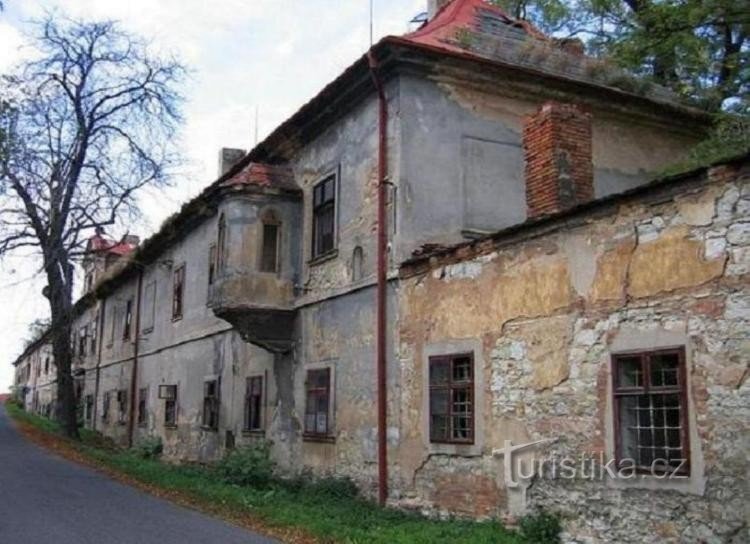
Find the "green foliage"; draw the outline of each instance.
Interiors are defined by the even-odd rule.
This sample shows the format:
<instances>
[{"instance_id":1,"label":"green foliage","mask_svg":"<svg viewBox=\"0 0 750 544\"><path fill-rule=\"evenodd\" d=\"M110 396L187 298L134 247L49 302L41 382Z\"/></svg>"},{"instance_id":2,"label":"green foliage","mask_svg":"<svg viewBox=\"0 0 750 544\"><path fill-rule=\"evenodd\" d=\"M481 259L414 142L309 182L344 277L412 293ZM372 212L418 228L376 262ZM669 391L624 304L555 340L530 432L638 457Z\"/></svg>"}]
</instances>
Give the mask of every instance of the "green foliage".
<instances>
[{"instance_id":1,"label":"green foliage","mask_svg":"<svg viewBox=\"0 0 750 544\"><path fill-rule=\"evenodd\" d=\"M163 449L162 439L157 436L148 436L138 441L138 442L132 449L135 454L140 457L146 459L155 459L161 456Z\"/></svg>"},{"instance_id":2,"label":"green foliage","mask_svg":"<svg viewBox=\"0 0 750 544\"><path fill-rule=\"evenodd\" d=\"M534 544L555 544L560 542L561 523L558 517L552 514L542 511L523 517L519 522L520 532L527 542Z\"/></svg>"},{"instance_id":3,"label":"green foliage","mask_svg":"<svg viewBox=\"0 0 750 544\"><path fill-rule=\"evenodd\" d=\"M750 113L750 19L746 1L723 0L491 0L513 16L529 21L546 33L560 38L575 37L584 40L589 54L610 59L633 74L669 87L682 96L696 100L708 109Z\"/></svg>"},{"instance_id":4,"label":"green foliage","mask_svg":"<svg viewBox=\"0 0 750 544\"><path fill-rule=\"evenodd\" d=\"M275 463L271 460L270 453L271 442L266 440L260 440L251 445L234 449L228 452L216 467L223 480L227 483L244 486L250 486L260 488L268 487L272 481Z\"/></svg>"}]
</instances>

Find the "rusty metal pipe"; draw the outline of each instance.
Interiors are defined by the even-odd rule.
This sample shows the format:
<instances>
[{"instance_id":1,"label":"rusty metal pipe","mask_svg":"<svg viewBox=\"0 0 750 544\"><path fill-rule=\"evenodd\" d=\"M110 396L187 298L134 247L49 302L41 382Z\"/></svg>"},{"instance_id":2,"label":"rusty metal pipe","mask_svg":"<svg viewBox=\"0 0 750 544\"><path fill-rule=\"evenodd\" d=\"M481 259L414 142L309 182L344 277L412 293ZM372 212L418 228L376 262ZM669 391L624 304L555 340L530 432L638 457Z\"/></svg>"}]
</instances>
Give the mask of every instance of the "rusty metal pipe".
<instances>
[{"instance_id":1,"label":"rusty metal pipe","mask_svg":"<svg viewBox=\"0 0 750 544\"><path fill-rule=\"evenodd\" d=\"M379 138L378 149L377 223L377 252L376 325L377 408L378 450L378 504L385 505L388 494L387 433L386 359L386 293L387 245L386 202L387 170L387 134L388 106L383 85L377 72L378 63L370 49L368 56L370 70L377 93L379 106L378 133Z\"/></svg>"}]
</instances>

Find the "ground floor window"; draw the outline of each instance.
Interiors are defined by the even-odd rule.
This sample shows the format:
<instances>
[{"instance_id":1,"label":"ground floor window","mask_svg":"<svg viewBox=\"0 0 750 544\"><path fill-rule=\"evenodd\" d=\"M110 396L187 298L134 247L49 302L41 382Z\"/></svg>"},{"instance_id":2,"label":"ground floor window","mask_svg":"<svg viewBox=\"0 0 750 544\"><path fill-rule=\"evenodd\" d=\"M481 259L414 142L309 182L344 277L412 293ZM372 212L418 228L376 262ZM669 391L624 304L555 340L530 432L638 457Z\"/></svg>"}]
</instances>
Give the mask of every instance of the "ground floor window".
<instances>
[{"instance_id":1,"label":"ground floor window","mask_svg":"<svg viewBox=\"0 0 750 544\"><path fill-rule=\"evenodd\" d=\"M219 380L209 380L204 383L203 411L202 424L207 429L215 430L218 429L220 400L219 393Z\"/></svg>"},{"instance_id":2,"label":"ground floor window","mask_svg":"<svg viewBox=\"0 0 750 544\"><path fill-rule=\"evenodd\" d=\"M614 408L614 422L616 445L616 458L619 466L632 466L652 472L669 470L687 473L689 469L688 429L685 360L684 348L674 349L622 354L612 356Z\"/></svg>"},{"instance_id":3,"label":"ground floor window","mask_svg":"<svg viewBox=\"0 0 750 544\"><path fill-rule=\"evenodd\" d=\"M306 387L305 433L309 435L317 435L324 436L329 434L330 430L330 377L331 373L329 368L309 370L307 371Z\"/></svg>"},{"instance_id":4,"label":"ground floor window","mask_svg":"<svg viewBox=\"0 0 750 544\"><path fill-rule=\"evenodd\" d=\"M103 397L101 418L104 423L109 423L109 413L111 401L111 394L108 390L103 393Z\"/></svg>"},{"instance_id":5,"label":"ground floor window","mask_svg":"<svg viewBox=\"0 0 750 544\"><path fill-rule=\"evenodd\" d=\"M474 370L473 353L464 354L429 357L429 407L430 437L431 442L472 444L474 440Z\"/></svg>"},{"instance_id":6,"label":"ground floor window","mask_svg":"<svg viewBox=\"0 0 750 544\"><path fill-rule=\"evenodd\" d=\"M145 426L147 423L147 408L148 388L140 388L138 396L138 406L137 421L139 426Z\"/></svg>"},{"instance_id":7,"label":"ground floor window","mask_svg":"<svg viewBox=\"0 0 750 544\"><path fill-rule=\"evenodd\" d=\"M165 427L175 427L177 423L177 385L159 385L159 398L164 400L164 423Z\"/></svg>"},{"instance_id":8,"label":"ground floor window","mask_svg":"<svg viewBox=\"0 0 750 544\"><path fill-rule=\"evenodd\" d=\"M118 420L118 424L125 424L127 421L127 413L128 401L127 390L122 389L117 392Z\"/></svg>"},{"instance_id":9,"label":"ground floor window","mask_svg":"<svg viewBox=\"0 0 750 544\"><path fill-rule=\"evenodd\" d=\"M87 424L91 424L93 418L94 396L90 394L85 396L85 405L84 409L85 409L84 417Z\"/></svg>"},{"instance_id":10,"label":"ground floor window","mask_svg":"<svg viewBox=\"0 0 750 544\"><path fill-rule=\"evenodd\" d=\"M247 378L245 402L245 415L244 428L248 431L258 431L263 429L262 413L263 399L263 385L264 380L263 376L255 376Z\"/></svg>"}]
</instances>

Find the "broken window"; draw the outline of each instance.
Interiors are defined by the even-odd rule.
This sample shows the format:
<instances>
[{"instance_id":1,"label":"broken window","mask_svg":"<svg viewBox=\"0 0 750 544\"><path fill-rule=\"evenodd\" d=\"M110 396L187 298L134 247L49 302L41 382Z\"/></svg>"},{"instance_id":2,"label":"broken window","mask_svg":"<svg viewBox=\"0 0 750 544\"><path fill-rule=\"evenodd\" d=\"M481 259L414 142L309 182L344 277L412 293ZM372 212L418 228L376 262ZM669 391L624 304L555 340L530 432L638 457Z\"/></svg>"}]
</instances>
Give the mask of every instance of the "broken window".
<instances>
[{"instance_id":1,"label":"broken window","mask_svg":"<svg viewBox=\"0 0 750 544\"><path fill-rule=\"evenodd\" d=\"M261 272L265 272L274 273L278 271L279 239L280 241L280 223L275 214L271 213L267 213L263 220L262 243L260 269Z\"/></svg>"},{"instance_id":2,"label":"broken window","mask_svg":"<svg viewBox=\"0 0 750 544\"><path fill-rule=\"evenodd\" d=\"M335 209L336 175L330 175L314 187L313 192L313 243L312 254L313 258L324 255L335 248Z\"/></svg>"},{"instance_id":3,"label":"broken window","mask_svg":"<svg viewBox=\"0 0 750 544\"><path fill-rule=\"evenodd\" d=\"M137 422L139 426L145 426L147 423L147 408L148 388L140 388L138 395L138 405Z\"/></svg>"},{"instance_id":4,"label":"broken window","mask_svg":"<svg viewBox=\"0 0 750 544\"><path fill-rule=\"evenodd\" d=\"M123 334L122 336L123 340L129 340L131 336L132 315L133 309L133 298L126 300L125 308L125 312L123 324Z\"/></svg>"},{"instance_id":5,"label":"broken window","mask_svg":"<svg viewBox=\"0 0 750 544\"><path fill-rule=\"evenodd\" d=\"M86 356L87 350L87 327L85 326L79 329L79 337L78 354L81 358Z\"/></svg>"},{"instance_id":6,"label":"broken window","mask_svg":"<svg viewBox=\"0 0 750 544\"><path fill-rule=\"evenodd\" d=\"M263 429L262 417L263 395L263 376L255 376L247 378L245 402L245 423L244 427L246 431L257 431Z\"/></svg>"},{"instance_id":7,"label":"broken window","mask_svg":"<svg viewBox=\"0 0 750 544\"><path fill-rule=\"evenodd\" d=\"M209 380L204 383L204 393L203 410L202 425L206 428L212 430L218 429L219 419L219 407L220 403L219 390L219 380Z\"/></svg>"},{"instance_id":8,"label":"broken window","mask_svg":"<svg viewBox=\"0 0 750 544\"><path fill-rule=\"evenodd\" d=\"M117 391L118 421L119 424L125 424L127 420L127 416L128 400L127 390L122 389Z\"/></svg>"},{"instance_id":9,"label":"broken window","mask_svg":"<svg viewBox=\"0 0 750 544\"><path fill-rule=\"evenodd\" d=\"M330 430L330 368L310 370L308 370L306 384L305 434L310 435L319 435L324 436L329 434Z\"/></svg>"},{"instance_id":10,"label":"broken window","mask_svg":"<svg viewBox=\"0 0 750 544\"><path fill-rule=\"evenodd\" d=\"M474 440L474 377L473 354L461 354L457 355L429 357L429 412L430 438L431 442L455 443L471 444Z\"/></svg>"},{"instance_id":11,"label":"broken window","mask_svg":"<svg viewBox=\"0 0 750 544\"><path fill-rule=\"evenodd\" d=\"M639 469L688 473L689 458L684 349L675 349L617 355L612 357L613 371L614 417L616 440L616 457L618 466L628 465Z\"/></svg>"},{"instance_id":12,"label":"broken window","mask_svg":"<svg viewBox=\"0 0 750 544\"><path fill-rule=\"evenodd\" d=\"M111 401L111 392L107 391L103 393L102 411L101 414L101 418L104 423L109 423L109 413Z\"/></svg>"},{"instance_id":13,"label":"broken window","mask_svg":"<svg viewBox=\"0 0 750 544\"><path fill-rule=\"evenodd\" d=\"M175 320L181 319L183 315L183 299L184 291L185 269L185 265L183 265L174 270L173 283L172 312L172 319Z\"/></svg>"},{"instance_id":14,"label":"broken window","mask_svg":"<svg viewBox=\"0 0 750 544\"><path fill-rule=\"evenodd\" d=\"M159 385L159 398L165 400L164 415L164 423L165 427L175 427L177 420L177 385Z\"/></svg>"}]
</instances>

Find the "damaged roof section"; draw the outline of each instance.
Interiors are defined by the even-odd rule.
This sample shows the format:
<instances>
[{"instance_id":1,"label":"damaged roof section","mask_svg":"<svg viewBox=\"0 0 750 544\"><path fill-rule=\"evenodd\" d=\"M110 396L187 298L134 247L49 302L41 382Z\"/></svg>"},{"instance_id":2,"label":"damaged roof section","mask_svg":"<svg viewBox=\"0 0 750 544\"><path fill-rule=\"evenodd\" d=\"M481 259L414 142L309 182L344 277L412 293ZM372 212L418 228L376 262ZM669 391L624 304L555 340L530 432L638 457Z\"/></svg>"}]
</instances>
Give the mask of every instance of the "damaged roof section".
<instances>
[{"instance_id":1,"label":"damaged roof section","mask_svg":"<svg viewBox=\"0 0 750 544\"><path fill-rule=\"evenodd\" d=\"M284 191L299 192L300 188L296 185L291 168L281 165L272 165L255 162L251 162L245 166L238 172L228 179L222 182L219 186L226 187L233 187L252 186L266 188L278 189Z\"/></svg>"}]
</instances>

